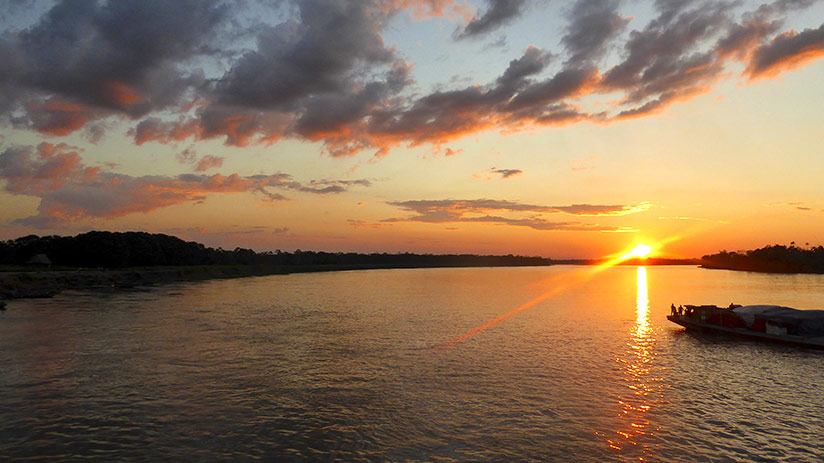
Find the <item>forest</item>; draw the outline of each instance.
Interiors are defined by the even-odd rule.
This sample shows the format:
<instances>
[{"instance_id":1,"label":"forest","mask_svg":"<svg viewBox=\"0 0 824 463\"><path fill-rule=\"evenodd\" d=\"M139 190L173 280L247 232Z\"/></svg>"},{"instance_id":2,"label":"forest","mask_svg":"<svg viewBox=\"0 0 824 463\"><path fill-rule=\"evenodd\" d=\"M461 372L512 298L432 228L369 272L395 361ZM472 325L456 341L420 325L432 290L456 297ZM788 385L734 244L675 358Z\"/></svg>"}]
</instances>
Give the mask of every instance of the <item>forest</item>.
<instances>
[{"instance_id":1,"label":"forest","mask_svg":"<svg viewBox=\"0 0 824 463\"><path fill-rule=\"evenodd\" d=\"M778 245L771 245L753 250L732 252L724 251L715 254L702 256L702 267L709 268L740 270L762 272L789 273L824 273L824 246L800 248L792 242L790 246Z\"/></svg>"},{"instance_id":2,"label":"forest","mask_svg":"<svg viewBox=\"0 0 824 463\"><path fill-rule=\"evenodd\" d=\"M506 255L495 255L448 254L442 255L402 253L373 253L369 254L334 252L297 251L291 252L272 251L260 252L237 247L233 250L208 247L200 243L184 240L170 235L140 232L122 232L93 231L73 236L44 236L30 235L11 240L0 242L0 265L43 265L63 267L108 268L207 265L281 265L288 266L311 265L348 265L386 267L452 267L475 266L525 266L552 265L552 260L547 258Z\"/></svg>"}]
</instances>

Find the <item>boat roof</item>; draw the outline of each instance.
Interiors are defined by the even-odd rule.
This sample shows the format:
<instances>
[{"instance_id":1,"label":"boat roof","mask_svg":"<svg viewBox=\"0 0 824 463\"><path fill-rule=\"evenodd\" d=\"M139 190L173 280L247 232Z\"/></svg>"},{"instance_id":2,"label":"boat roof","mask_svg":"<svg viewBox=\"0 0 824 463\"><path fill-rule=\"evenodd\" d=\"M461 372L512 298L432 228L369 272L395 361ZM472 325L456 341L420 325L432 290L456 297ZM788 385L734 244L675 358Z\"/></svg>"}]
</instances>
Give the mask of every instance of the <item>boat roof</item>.
<instances>
[{"instance_id":1,"label":"boat roof","mask_svg":"<svg viewBox=\"0 0 824 463\"><path fill-rule=\"evenodd\" d=\"M824 310L801 310L788 307L773 305L751 305L734 308L732 311L742 318L748 326L752 326L756 317L767 320L770 322L788 324L796 327L797 332L802 335L811 336L820 336L824 335Z\"/></svg>"},{"instance_id":2,"label":"boat roof","mask_svg":"<svg viewBox=\"0 0 824 463\"><path fill-rule=\"evenodd\" d=\"M760 315L769 316L769 318L778 317L791 317L799 319L813 319L824 318L824 310L801 310L789 307L774 305L749 305L734 308L732 311L739 315Z\"/></svg>"}]
</instances>

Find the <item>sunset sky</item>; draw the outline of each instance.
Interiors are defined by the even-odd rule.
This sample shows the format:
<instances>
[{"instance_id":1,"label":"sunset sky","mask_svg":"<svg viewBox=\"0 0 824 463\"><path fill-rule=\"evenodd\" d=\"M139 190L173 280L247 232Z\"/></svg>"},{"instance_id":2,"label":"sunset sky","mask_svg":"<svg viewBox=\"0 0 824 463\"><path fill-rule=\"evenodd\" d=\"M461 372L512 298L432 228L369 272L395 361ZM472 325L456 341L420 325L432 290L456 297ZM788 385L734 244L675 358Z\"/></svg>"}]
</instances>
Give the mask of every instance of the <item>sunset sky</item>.
<instances>
[{"instance_id":1,"label":"sunset sky","mask_svg":"<svg viewBox=\"0 0 824 463\"><path fill-rule=\"evenodd\" d=\"M213 246L292 250L523 254L560 258L605 256L644 243L666 242L658 253L674 257L694 257L724 249L747 249L775 243L824 244L824 58L824 0L732 1L668 0L352 0L205 0L39 1L5 0L0 19L0 240L31 234L73 234L93 230L161 232Z\"/></svg>"}]
</instances>

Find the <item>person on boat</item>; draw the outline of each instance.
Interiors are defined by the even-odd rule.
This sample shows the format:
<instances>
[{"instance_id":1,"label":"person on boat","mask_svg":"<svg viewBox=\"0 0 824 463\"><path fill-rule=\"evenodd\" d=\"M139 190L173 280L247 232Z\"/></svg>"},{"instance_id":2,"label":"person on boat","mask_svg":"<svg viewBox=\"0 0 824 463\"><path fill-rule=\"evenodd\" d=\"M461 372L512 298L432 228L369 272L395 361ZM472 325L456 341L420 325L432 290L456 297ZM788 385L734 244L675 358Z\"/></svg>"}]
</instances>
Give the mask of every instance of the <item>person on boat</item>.
<instances>
[{"instance_id":1,"label":"person on boat","mask_svg":"<svg viewBox=\"0 0 824 463\"><path fill-rule=\"evenodd\" d=\"M671 304L671 315L676 315L677 313L676 306L675 308L674 304L675 303Z\"/></svg>"},{"instance_id":2,"label":"person on boat","mask_svg":"<svg viewBox=\"0 0 824 463\"><path fill-rule=\"evenodd\" d=\"M677 310L679 316L683 315L684 313L684 309L682 305L679 305L678 309Z\"/></svg>"}]
</instances>

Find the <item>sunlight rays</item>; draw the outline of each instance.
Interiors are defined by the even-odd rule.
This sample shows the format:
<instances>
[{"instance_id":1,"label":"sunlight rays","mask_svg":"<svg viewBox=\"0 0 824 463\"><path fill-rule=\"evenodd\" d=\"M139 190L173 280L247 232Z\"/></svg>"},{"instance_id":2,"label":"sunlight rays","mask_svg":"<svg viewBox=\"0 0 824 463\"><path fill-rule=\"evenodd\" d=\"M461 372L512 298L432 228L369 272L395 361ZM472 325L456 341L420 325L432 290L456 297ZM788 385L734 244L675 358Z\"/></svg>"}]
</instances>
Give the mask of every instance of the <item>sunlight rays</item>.
<instances>
[{"instance_id":1,"label":"sunlight rays","mask_svg":"<svg viewBox=\"0 0 824 463\"><path fill-rule=\"evenodd\" d=\"M540 295L512 309L507 312L484 323L448 341L434 347L432 351L437 352L464 342L478 334L535 305L576 285L589 280L599 273L633 258L642 258L658 251L666 244L676 241L684 237L684 235L676 235L652 244L639 243L631 250L620 253L615 257L604 262L587 268L542 280L539 284L552 284L552 288ZM644 289L646 289L646 279L644 278Z\"/></svg>"}]
</instances>

